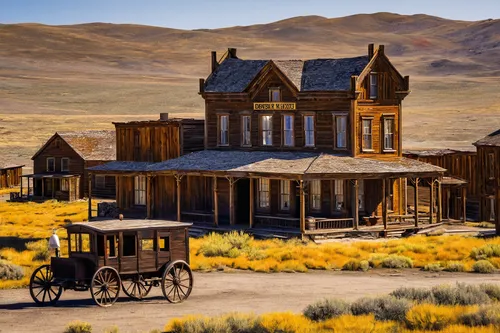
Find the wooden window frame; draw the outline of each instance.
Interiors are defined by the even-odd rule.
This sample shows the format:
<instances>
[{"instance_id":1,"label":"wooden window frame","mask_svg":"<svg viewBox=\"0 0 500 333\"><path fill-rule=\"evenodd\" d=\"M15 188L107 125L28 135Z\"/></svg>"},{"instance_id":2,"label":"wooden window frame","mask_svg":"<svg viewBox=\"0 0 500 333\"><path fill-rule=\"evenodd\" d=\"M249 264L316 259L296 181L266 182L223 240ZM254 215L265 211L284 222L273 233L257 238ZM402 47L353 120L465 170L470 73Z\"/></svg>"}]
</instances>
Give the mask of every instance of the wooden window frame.
<instances>
[{"instance_id":1,"label":"wooden window frame","mask_svg":"<svg viewBox=\"0 0 500 333\"><path fill-rule=\"evenodd\" d=\"M361 119L361 151L364 152L373 152L375 151L373 145L373 125L374 117L370 116L362 116ZM370 121L370 148L365 148L365 144L364 121Z\"/></svg>"},{"instance_id":2,"label":"wooden window frame","mask_svg":"<svg viewBox=\"0 0 500 333\"><path fill-rule=\"evenodd\" d=\"M55 172L56 170L55 157L47 157L46 160L46 172ZM53 166L52 170L49 170L49 161L52 161L52 166Z\"/></svg>"},{"instance_id":3,"label":"wooden window frame","mask_svg":"<svg viewBox=\"0 0 500 333\"><path fill-rule=\"evenodd\" d=\"M147 190L147 185L146 176L142 175L139 175L134 177L134 205L137 206L146 206L147 202L146 194ZM143 193L143 200L138 200L138 198L137 194L139 193ZM144 187L143 189L141 185L142 183L142 179L144 183Z\"/></svg>"},{"instance_id":4,"label":"wooden window frame","mask_svg":"<svg viewBox=\"0 0 500 333\"><path fill-rule=\"evenodd\" d=\"M382 115L381 120L381 136L382 148L382 152L387 153L392 153L396 152L395 145L396 142L395 137L395 128L396 124L395 119L395 115L391 114L392 115ZM386 121L391 121L392 123L392 148L387 148L386 145ZM373 138L373 134L372 132L372 136ZM373 127L373 122L372 125Z\"/></svg>"},{"instance_id":5,"label":"wooden window frame","mask_svg":"<svg viewBox=\"0 0 500 333\"><path fill-rule=\"evenodd\" d=\"M369 83L368 81L369 92L368 96L370 100L375 100L379 99L379 79L378 72L370 72L369 76L368 77ZM375 84L372 83L372 78L375 78ZM373 88L374 86L375 88L374 90ZM375 89L375 93L374 92Z\"/></svg>"},{"instance_id":6,"label":"wooden window frame","mask_svg":"<svg viewBox=\"0 0 500 333\"><path fill-rule=\"evenodd\" d=\"M283 114L281 118L282 120L282 146L285 147L294 147L295 145L295 116L292 114ZM286 130L285 126L286 124L285 117L291 117L291 128L290 130ZM291 131L291 142L290 144L286 144L286 131Z\"/></svg>"},{"instance_id":7,"label":"wooden window frame","mask_svg":"<svg viewBox=\"0 0 500 333\"><path fill-rule=\"evenodd\" d=\"M280 180L280 210L283 211L290 211L291 199L291 193L290 195L291 189L291 182L288 180ZM288 206L283 205L287 202L288 202ZM283 199L287 198L287 201Z\"/></svg>"},{"instance_id":8,"label":"wooden window frame","mask_svg":"<svg viewBox=\"0 0 500 333\"><path fill-rule=\"evenodd\" d=\"M321 189L322 183L321 185L321 180L311 180L309 183L309 188L310 206L310 210L316 212L321 211L322 202L321 201ZM314 188L313 184L317 183L319 187L319 193L313 193L313 188ZM317 202L320 204L317 206L315 206L315 202Z\"/></svg>"},{"instance_id":9,"label":"wooden window frame","mask_svg":"<svg viewBox=\"0 0 500 333\"><path fill-rule=\"evenodd\" d=\"M332 113L333 121L333 130L334 136L333 140L334 144L334 149L337 150L348 150L349 144L349 134L348 136L349 130L348 132L349 126L349 116L347 112L334 112ZM337 119L342 117L346 119L345 124L346 124L345 131L345 147L340 147L338 144L338 134Z\"/></svg>"},{"instance_id":10,"label":"wooden window frame","mask_svg":"<svg viewBox=\"0 0 500 333\"><path fill-rule=\"evenodd\" d=\"M272 147L273 145L273 114L260 114L259 117L259 130L260 146L267 147ZM264 117L270 117L270 123L269 130L265 130L270 132L270 144L264 144L264 136L263 121Z\"/></svg>"},{"instance_id":11,"label":"wooden window frame","mask_svg":"<svg viewBox=\"0 0 500 333\"><path fill-rule=\"evenodd\" d=\"M332 189L333 197L333 211L338 212L344 211L346 209L345 204L345 180L341 179L334 179L333 181L332 179L333 185ZM340 207L338 206L341 201L342 205ZM343 198L341 199L343 200L339 200L339 197Z\"/></svg>"},{"instance_id":12,"label":"wooden window frame","mask_svg":"<svg viewBox=\"0 0 500 333\"><path fill-rule=\"evenodd\" d=\"M61 158L61 172L69 172L69 167L70 159L66 157L62 157L64 158ZM65 170L64 165L64 161L67 161L67 167Z\"/></svg>"},{"instance_id":13,"label":"wooden window frame","mask_svg":"<svg viewBox=\"0 0 500 333\"><path fill-rule=\"evenodd\" d=\"M316 118L315 114L310 113L306 113L304 114L303 115L303 121L304 141L304 147L310 148L314 148L316 145ZM306 128L306 118L308 117L312 117L313 129L312 128L313 136L313 140L312 144L307 144L307 134L308 130Z\"/></svg>"},{"instance_id":14,"label":"wooden window frame","mask_svg":"<svg viewBox=\"0 0 500 333\"><path fill-rule=\"evenodd\" d=\"M269 102L281 102L282 100L282 92L280 87L269 87ZM279 96L278 100L274 100L273 97L273 92L274 92L277 91L279 95Z\"/></svg>"},{"instance_id":15,"label":"wooden window frame","mask_svg":"<svg viewBox=\"0 0 500 333\"><path fill-rule=\"evenodd\" d=\"M218 113L217 116L217 146L220 147L228 147L230 138L229 131L230 126L229 121L229 114L227 113ZM222 143L222 134L221 121L222 117L227 117L227 127L226 131L227 133L227 141L226 143Z\"/></svg>"},{"instance_id":16,"label":"wooden window frame","mask_svg":"<svg viewBox=\"0 0 500 333\"><path fill-rule=\"evenodd\" d=\"M106 186L106 176L104 175L95 175L94 184L95 184L94 188L97 189L104 189ZM97 180L100 179L100 181Z\"/></svg>"},{"instance_id":17,"label":"wooden window frame","mask_svg":"<svg viewBox=\"0 0 500 333\"><path fill-rule=\"evenodd\" d=\"M251 114L244 114L240 116L241 122L241 146L244 147L250 147L252 146L251 127L252 118ZM247 132L245 128L245 123L244 119L245 119L248 118L248 125L249 123L248 133ZM248 138L248 143L245 143L245 134L248 134Z\"/></svg>"},{"instance_id":18,"label":"wooden window frame","mask_svg":"<svg viewBox=\"0 0 500 333\"><path fill-rule=\"evenodd\" d=\"M268 210L270 209L271 181L269 178L258 178L257 184L258 200L258 205L259 209L264 210ZM263 186L264 180L267 184L267 190L263 190ZM265 200L262 200L262 195L265 194L266 196Z\"/></svg>"}]
</instances>

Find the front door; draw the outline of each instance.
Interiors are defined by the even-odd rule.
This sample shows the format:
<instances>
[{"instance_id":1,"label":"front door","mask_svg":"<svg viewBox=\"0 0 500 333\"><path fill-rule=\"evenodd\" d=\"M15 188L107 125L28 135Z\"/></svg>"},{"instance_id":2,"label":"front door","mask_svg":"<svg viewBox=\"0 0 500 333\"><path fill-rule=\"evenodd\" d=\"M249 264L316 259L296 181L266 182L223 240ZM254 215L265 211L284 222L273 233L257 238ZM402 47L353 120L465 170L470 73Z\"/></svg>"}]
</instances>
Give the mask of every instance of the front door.
<instances>
[{"instance_id":1,"label":"front door","mask_svg":"<svg viewBox=\"0 0 500 333\"><path fill-rule=\"evenodd\" d=\"M235 207L236 207L236 224L249 225L250 203L250 179L243 178L239 180L235 183L236 189L236 194L235 199L236 203Z\"/></svg>"}]
</instances>

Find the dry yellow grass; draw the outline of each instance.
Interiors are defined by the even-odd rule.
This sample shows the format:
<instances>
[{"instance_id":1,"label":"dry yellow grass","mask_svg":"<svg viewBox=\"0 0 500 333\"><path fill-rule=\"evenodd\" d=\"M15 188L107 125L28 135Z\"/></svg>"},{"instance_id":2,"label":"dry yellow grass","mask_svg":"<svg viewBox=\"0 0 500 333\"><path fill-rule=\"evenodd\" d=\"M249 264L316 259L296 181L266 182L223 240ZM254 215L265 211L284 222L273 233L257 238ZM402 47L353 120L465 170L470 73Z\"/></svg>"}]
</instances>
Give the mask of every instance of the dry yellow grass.
<instances>
[{"instance_id":1,"label":"dry yellow grass","mask_svg":"<svg viewBox=\"0 0 500 333\"><path fill-rule=\"evenodd\" d=\"M20 190L20 188L18 187L13 187L11 188L6 188L0 189L0 196L3 195L9 194L13 192L19 192Z\"/></svg>"}]
</instances>

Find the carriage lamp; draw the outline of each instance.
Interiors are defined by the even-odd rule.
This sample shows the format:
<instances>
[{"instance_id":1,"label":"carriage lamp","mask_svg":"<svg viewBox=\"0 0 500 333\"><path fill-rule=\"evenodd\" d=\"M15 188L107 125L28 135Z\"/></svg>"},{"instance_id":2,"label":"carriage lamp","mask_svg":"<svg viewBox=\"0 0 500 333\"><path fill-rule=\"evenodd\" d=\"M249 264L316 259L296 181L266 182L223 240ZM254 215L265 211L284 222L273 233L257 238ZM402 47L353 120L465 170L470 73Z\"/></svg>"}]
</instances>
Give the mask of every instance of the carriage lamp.
<instances>
[{"instance_id":1,"label":"carriage lamp","mask_svg":"<svg viewBox=\"0 0 500 333\"><path fill-rule=\"evenodd\" d=\"M54 250L55 250L55 256L58 257L59 257L60 242L56 232L57 229L53 229L53 233L50 238L49 241L49 249Z\"/></svg>"}]
</instances>

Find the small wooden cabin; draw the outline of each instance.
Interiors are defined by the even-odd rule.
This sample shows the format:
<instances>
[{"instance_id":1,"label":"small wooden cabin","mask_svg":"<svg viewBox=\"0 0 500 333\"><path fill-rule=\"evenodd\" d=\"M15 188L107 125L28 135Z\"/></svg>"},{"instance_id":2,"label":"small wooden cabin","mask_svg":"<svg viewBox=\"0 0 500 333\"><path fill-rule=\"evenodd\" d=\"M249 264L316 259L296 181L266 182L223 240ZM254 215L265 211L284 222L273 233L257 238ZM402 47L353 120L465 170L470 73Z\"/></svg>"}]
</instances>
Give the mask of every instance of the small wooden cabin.
<instances>
[{"instance_id":1,"label":"small wooden cabin","mask_svg":"<svg viewBox=\"0 0 500 333\"><path fill-rule=\"evenodd\" d=\"M0 163L0 189L7 188L15 187L20 185L21 181L22 171L23 165L14 164L10 163Z\"/></svg>"},{"instance_id":2,"label":"small wooden cabin","mask_svg":"<svg viewBox=\"0 0 500 333\"><path fill-rule=\"evenodd\" d=\"M477 148L477 191L480 197L480 217L482 221L491 221L496 223L497 234L500 234L500 129L473 143Z\"/></svg>"},{"instance_id":3,"label":"small wooden cabin","mask_svg":"<svg viewBox=\"0 0 500 333\"><path fill-rule=\"evenodd\" d=\"M89 196L89 177L86 168L109 162L115 160L116 152L116 139L114 131L82 131L80 132L73 132L55 133L38 151L32 158L34 162L34 174L22 176L28 178L28 185L33 179L33 198L48 198L72 201ZM92 192L94 196L104 198L115 198L115 178L111 176L96 176L92 183Z\"/></svg>"}]
</instances>

